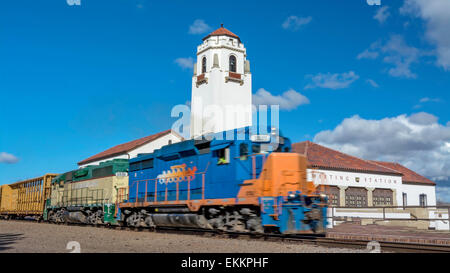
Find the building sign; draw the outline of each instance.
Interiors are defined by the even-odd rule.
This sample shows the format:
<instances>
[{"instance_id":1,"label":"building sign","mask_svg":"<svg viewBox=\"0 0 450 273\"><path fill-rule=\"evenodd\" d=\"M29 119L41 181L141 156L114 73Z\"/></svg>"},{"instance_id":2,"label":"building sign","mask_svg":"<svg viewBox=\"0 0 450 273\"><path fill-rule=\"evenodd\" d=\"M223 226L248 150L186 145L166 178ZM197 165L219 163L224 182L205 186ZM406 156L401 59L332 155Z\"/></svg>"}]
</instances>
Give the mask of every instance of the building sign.
<instances>
[{"instance_id":1,"label":"building sign","mask_svg":"<svg viewBox=\"0 0 450 273\"><path fill-rule=\"evenodd\" d=\"M308 180L312 180L315 184L330 185L345 186L378 187L382 186L387 187L396 187L401 184L401 177L392 176L388 175L382 175L362 173L355 173L335 171L321 170L308 170Z\"/></svg>"}]
</instances>

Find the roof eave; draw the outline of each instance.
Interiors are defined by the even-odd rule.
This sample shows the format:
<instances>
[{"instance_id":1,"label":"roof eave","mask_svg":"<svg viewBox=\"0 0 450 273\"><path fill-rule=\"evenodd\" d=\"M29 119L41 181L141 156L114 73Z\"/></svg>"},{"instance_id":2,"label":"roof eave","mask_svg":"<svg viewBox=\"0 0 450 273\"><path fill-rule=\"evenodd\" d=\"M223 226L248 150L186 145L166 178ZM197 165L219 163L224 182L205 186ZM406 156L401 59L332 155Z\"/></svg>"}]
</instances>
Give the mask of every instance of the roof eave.
<instances>
[{"instance_id":1,"label":"roof eave","mask_svg":"<svg viewBox=\"0 0 450 273\"><path fill-rule=\"evenodd\" d=\"M434 182L426 182L410 181L402 181L403 184L416 185L432 186L436 186L436 183Z\"/></svg>"},{"instance_id":2,"label":"roof eave","mask_svg":"<svg viewBox=\"0 0 450 273\"><path fill-rule=\"evenodd\" d=\"M122 155L128 155L129 151L122 151L124 152L120 152L112 154L105 156L100 157L91 159L89 160L84 160L77 163L78 165L79 166L89 164L94 162L99 161L110 158L110 157L114 157Z\"/></svg>"},{"instance_id":3,"label":"roof eave","mask_svg":"<svg viewBox=\"0 0 450 273\"><path fill-rule=\"evenodd\" d=\"M164 133L159 136L159 137L154 139L148 140L139 145L134 146L132 149L129 149L125 150L115 153L100 157L96 158L88 159L78 162L78 166L85 165L94 162L103 160L108 158L117 156L122 155L128 155L129 152L136 149L141 147L159 138L167 135L174 132L174 131L170 129L160 133Z\"/></svg>"},{"instance_id":4,"label":"roof eave","mask_svg":"<svg viewBox=\"0 0 450 273\"><path fill-rule=\"evenodd\" d=\"M399 176L403 176L403 174L399 173L387 172L377 171L367 170L348 168L331 167L327 167L318 165L311 164L309 167L321 169L326 170L330 170L343 171L365 173L377 174L388 175Z\"/></svg>"},{"instance_id":5,"label":"roof eave","mask_svg":"<svg viewBox=\"0 0 450 273\"><path fill-rule=\"evenodd\" d=\"M237 39L240 42L238 43L242 43L239 37L237 36L235 36L227 34L209 34L209 35L203 38L202 41L204 41L209 38L213 36L225 36Z\"/></svg>"}]
</instances>

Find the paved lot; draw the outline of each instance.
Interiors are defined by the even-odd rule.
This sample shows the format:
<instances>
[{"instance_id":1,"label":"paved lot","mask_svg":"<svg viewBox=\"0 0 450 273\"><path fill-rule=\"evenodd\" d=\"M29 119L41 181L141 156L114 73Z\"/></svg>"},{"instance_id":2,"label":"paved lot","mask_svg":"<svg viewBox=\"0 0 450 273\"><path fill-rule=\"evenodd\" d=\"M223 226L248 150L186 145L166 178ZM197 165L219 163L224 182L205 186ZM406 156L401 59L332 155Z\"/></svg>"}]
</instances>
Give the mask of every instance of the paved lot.
<instances>
[{"instance_id":1,"label":"paved lot","mask_svg":"<svg viewBox=\"0 0 450 273\"><path fill-rule=\"evenodd\" d=\"M419 229L408 227L395 226L369 225L361 225L348 222L350 223L344 223L337 226L332 229L327 230L327 236L332 238L353 239L399 242L412 243L434 244L445 245L450 245L450 231L444 231L420 230Z\"/></svg>"},{"instance_id":2,"label":"paved lot","mask_svg":"<svg viewBox=\"0 0 450 273\"><path fill-rule=\"evenodd\" d=\"M0 221L0 252L26 252L30 253L43 252L71 252L65 248L70 241L80 242L80 252L99 252L103 253L118 252L130 252L187 253L205 252L234 253L298 253L323 252L327 253L338 252L366 252L362 250L329 248L298 244L293 244L252 240L224 239L212 238L190 235L169 234L150 232L138 232L89 227L57 225L22 221Z\"/></svg>"}]
</instances>

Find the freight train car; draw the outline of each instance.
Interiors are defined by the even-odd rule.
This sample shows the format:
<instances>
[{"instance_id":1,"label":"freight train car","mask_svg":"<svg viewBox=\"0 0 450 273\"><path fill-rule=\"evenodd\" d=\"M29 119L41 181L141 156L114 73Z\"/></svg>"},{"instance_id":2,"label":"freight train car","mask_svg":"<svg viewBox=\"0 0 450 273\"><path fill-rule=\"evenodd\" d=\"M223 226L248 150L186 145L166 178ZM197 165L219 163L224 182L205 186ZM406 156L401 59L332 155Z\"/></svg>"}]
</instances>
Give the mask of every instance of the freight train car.
<instances>
[{"instance_id":1,"label":"freight train car","mask_svg":"<svg viewBox=\"0 0 450 273\"><path fill-rule=\"evenodd\" d=\"M312 182L306 181L306 157L292 152L289 139L277 134L276 130L264 135L252 135L249 128L243 128L214 135L212 140L190 140L165 146L151 154L142 155L130 160L129 183L129 194L126 201L120 204L117 218L120 223L131 226L157 226L190 227L232 231L255 232L298 233L323 232L326 226L326 197L318 193ZM231 136L236 140L221 140Z\"/></svg>"},{"instance_id":2,"label":"freight train car","mask_svg":"<svg viewBox=\"0 0 450 273\"><path fill-rule=\"evenodd\" d=\"M46 174L46 175L39 177L1 186L0 193L0 217L8 219L13 218L33 217L38 220L42 219L45 204L45 200L49 198L52 179L58 175L55 174Z\"/></svg>"},{"instance_id":3,"label":"freight train car","mask_svg":"<svg viewBox=\"0 0 450 273\"><path fill-rule=\"evenodd\" d=\"M53 179L51 187L52 188L51 197L47 201L47 205L44 214L44 219L53 222L72 222L92 224L110 224L115 223L114 216L117 202L122 201L117 199L119 190L128 187L128 160L124 159L116 159L109 161L68 172L60 175Z\"/></svg>"}]
</instances>

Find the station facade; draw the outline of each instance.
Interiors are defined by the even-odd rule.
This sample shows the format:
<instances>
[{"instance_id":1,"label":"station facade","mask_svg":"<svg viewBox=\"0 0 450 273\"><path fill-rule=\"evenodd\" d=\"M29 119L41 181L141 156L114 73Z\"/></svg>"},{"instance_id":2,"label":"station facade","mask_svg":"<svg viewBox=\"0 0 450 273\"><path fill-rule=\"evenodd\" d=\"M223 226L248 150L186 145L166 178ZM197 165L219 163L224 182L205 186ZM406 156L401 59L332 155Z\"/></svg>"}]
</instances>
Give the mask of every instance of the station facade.
<instances>
[{"instance_id":1,"label":"station facade","mask_svg":"<svg viewBox=\"0 0 450 273\"><path fill-rule=\"evenodd\" d=\"M393 206L397 207L418 206L436 206L435 183L428 179L397 163L366 160L342 153L315 143L308 141L301 142L293 144L293 151L304 155L308 158L309 166L307 172L308 180L313 181L317 185L322 185L330 199L330 205L336 207L372 207Z\"/></svg>"}]
</instances>

